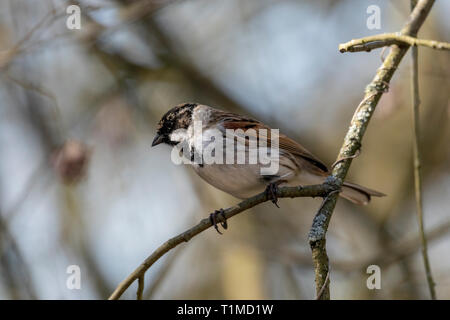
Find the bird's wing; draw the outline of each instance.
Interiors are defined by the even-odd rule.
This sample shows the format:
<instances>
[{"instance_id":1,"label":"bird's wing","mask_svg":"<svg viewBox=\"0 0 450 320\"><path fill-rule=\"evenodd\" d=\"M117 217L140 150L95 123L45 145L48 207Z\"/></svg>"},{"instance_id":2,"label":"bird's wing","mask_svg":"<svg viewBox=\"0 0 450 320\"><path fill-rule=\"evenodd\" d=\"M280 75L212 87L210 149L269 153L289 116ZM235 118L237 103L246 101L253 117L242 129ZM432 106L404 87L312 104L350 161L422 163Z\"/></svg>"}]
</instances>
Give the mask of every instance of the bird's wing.
<instances>
[{"instance_id":1,"label":"bird's wing","mask_svg":"<svg viewBox=\"0 0 450 320\"><path fill-rule=\"evenodd\" d=\"M280 152L283 152L291 154L296 158L305 160L312 165L312 169L317 169L317 173L321 175L328 172L327 166L315 156L301 145L284 134L279 134L279 146ZM254 119L227 112L220 112L216 120L220 123L224 129L241 129L245 131L249 129L254 129L258 138L259 133L262 128L268 131L268 146L270 146L270 127Z\"/></svg>"},{"instance_id":2,"label":"bird's wing","mask_svg":"<svg viewBox=\"0 0 450 320\"><path fill-rule=\"evenodd\" d=\"M326 165L301 145L292 139L286 136L287 135L280 134L279 144L280 150L284 150L290 153L296 157L302 158L302 159L306 160L316 168L319 169L320 173L327 173L328 169Z\"/></svg>"}]
</instances>

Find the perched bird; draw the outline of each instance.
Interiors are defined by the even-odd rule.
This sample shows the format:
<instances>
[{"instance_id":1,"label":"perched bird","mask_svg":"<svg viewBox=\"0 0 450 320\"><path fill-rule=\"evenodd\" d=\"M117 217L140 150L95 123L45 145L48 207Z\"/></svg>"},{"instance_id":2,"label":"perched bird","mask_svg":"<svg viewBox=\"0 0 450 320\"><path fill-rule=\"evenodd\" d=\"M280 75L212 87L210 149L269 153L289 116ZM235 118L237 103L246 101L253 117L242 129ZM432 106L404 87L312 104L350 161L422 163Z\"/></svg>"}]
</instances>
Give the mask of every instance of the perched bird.
<instances>
[{"instance_id":1,"label":"perched bird","mask_svg":"<svg viewBox=\"0 0 450 320\"><path fill-rule=\"evenodd\" d=\"M193 161L193 167L196 173L207 182L217 188L240 199L248 198L265 190L271 193L275 204L277 199L273 190L278 186L301 186L323 183L329 174L327 166L315 156L294 140L280 133L278 137L278 153L274 152L278 157L274 158L278 171L268 174L264 174L262 168L266 166L261 163L240 163L236 161L229 162L225 161L227 150L227 141L231 139L234 143L231 153L244 149L247 158L251 152L250 138L265 139L270 153L274 145L270 140L271 128L256 119L220 110L204 105L193 103L184 103L176 106L163 115L158 124L157 134L153 141L152 146L163 143L173 146L183 145L188 149L187 158L193 159L203 159L201 153L212 142L211 136L219 137L224 154L222 163L212 163L205 161ZM345 181L339 195L357 204L367 204L373 196L382 197L385 194ZM209 216L217 231L216 216L221 211L217 211ZM213 156L220 152L220 146L214 151ZM201 128L200 137L198 132L197 127ZM221 223L225 228L227 223ZM234 153L232 158L236 160ZM260 147L259 142L256 148Z\"/></svg>"}]
</instances>

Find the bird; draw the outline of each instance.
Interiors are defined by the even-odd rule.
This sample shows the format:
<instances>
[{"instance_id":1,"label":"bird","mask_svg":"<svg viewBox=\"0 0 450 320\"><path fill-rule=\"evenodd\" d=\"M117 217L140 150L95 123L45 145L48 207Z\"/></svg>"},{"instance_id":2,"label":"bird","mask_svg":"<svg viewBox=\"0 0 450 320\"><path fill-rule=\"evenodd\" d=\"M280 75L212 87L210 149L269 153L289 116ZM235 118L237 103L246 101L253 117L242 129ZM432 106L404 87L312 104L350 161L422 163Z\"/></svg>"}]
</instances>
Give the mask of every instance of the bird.
<instances>
[{"instance_id":1,"label":"bird","mask_svg":"<svg viewBox=\"0 0 450 320\"><path fill-rule=\"evenodd\" d=\"M182 158L191 164L195 172L204 180L211 185L239 199L246 199L265 190L277 207L276 190L279 186L302 186L324 183L330 173L328 167L319 159L300 144L282 133L273 134L274 129L254 118L217 109L206 105L195 103L182 103L172 108L163 115L157 126L157 133L152 143L152 147L163 143L179 149L173 154L182 153ZM362 205L368 204L372 196L381 197L386 194L349 182L344 182L339 193L340 196L354 203ZM263 171L269 167L262 163L248 160L253 151L260 151L261 145L251 143L252 139L266 140L268 153L278 156L271 158L275 163L276 172ZM222 215L222 225L226 230L227 226L222 209L216 211L210 215L210 219L217 231L221 233L217 226L217 215ZM244 163L237 161L237 150L243 151L247 158ZM224 160L215 162L204 157L206 149L214 151L209 154L209 158ZM216 144L216 148L209 148L212 142L222 144ZM272 141L272 135L278 138L278 143ZM228 154L230 158L225 161Z\"/></svg>"}]
</instances>

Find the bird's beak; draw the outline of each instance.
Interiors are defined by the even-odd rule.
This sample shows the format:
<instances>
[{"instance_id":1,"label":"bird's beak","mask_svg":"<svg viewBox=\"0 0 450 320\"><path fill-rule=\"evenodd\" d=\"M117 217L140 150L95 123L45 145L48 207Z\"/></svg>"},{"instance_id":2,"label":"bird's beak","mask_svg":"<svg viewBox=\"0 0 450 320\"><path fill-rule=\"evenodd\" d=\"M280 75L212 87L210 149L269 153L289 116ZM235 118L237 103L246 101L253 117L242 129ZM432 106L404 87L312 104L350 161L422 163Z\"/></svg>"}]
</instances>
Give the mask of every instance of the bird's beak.
<instances>
[{"instance_id":1,"label":"bird's beak","mask_svg":"<svg viewBox=\"0 0 450 320\"><path fill-rule=\"evenodd\" d=\"M164 136L162 135L156 135L153 141L151 146L153 147L157 145L162 143L164 139Z\"/></svg>"}]
</instances>

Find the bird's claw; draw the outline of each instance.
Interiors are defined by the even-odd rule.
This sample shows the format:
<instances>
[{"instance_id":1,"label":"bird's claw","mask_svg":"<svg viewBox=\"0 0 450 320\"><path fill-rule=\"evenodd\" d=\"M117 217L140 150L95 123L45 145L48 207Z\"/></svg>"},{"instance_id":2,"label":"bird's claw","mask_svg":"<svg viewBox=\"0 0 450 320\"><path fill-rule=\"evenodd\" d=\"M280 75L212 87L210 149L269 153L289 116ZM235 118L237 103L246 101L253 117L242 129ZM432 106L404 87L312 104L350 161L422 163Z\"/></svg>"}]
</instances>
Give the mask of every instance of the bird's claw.
<instances>
[{"instance_id":1,"label":"bird's claw","mask_svg":"<svg viewBox=\"0 0 450 320\"><path fill-rule=\"evenodd\" d=\"M219 229L217 225L217 216L221 216L223 220L224 221L220 222L221 226L225 229L229 228L228 227L228 226L225 215L224 209L219 209L221 210L216 210L212 213L210 214L209 218L212 224L218 233L222 235L222 233Z\"/></svg>"},{"instance_id":2,"label":"bird's claw","mask_svg":"<svg viewBox=\"0 0 450 320\"><path fill-rule=\"evenodd\" d=\"M270 199L274 205L278 208L280 208L278 205L278 195L277 197L278 185L275 183L270 183L267 187L265 191L268 199Z\"/></svg>"}]
</instances>

